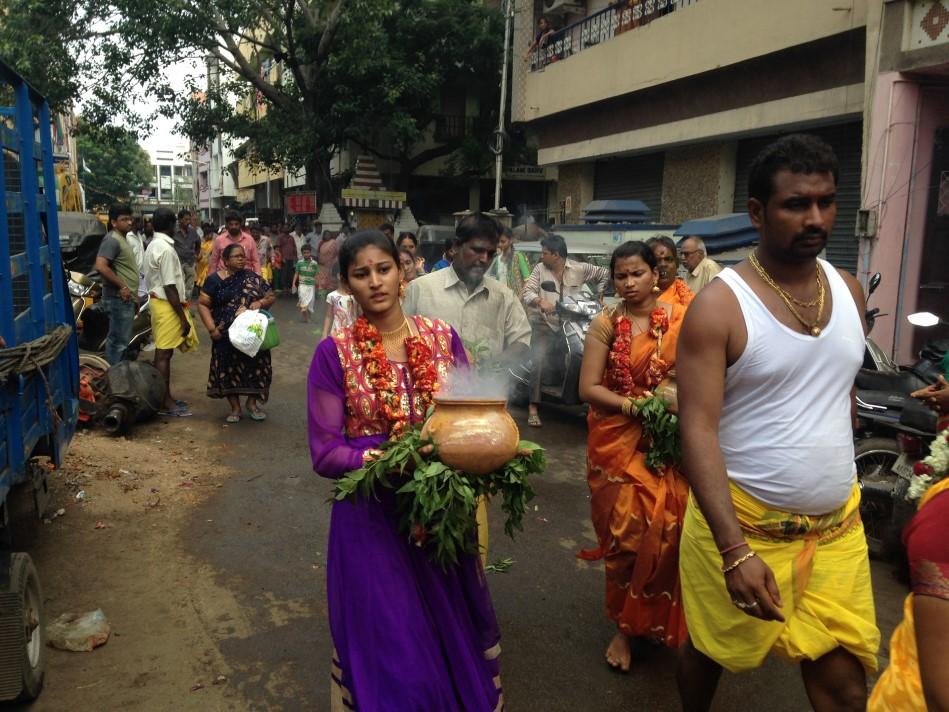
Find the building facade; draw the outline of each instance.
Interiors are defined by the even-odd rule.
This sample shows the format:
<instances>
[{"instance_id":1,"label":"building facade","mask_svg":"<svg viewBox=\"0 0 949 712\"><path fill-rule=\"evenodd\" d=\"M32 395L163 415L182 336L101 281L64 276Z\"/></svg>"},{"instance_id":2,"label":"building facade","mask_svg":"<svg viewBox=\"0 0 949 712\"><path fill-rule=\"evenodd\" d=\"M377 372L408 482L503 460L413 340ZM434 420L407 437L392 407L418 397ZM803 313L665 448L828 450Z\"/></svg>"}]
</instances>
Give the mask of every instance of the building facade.
<instances>
[{"instance_id":1,"label":"building facade","mask_svg":"<svg viewBox=\"0 0 949 712\"><path fill-rule=\"evenodd\" d=\"M923 243L908 248L909 231L890 222L867 215L880 207L881 180L899 190L894 162L905 177L915 174L908 146L916 146L920 166L930 161L938 124L949 125L949 111L939 112L945 89L949 45L931 40L925 30L947 36L942 18L927 27L922 17L943 13L948 0L918 1L850 0L830 3L825 0L630 0L610 5L602 0L589 0L587 5L550 0L517 0L512 106L513 120L525 123L537 138L539 166L557 166L559 178L551 212L555 221L578 222L584 205L595 199L640 199L647 203L656 222L670 223L746 209L748 169L758 150L781 135L802 130L821 136L833 146L840 162L837 221L826 250L829 261L866 279L875 268L884 271L884 285L873 303L894 316L878 321L879 337L890 350L907 359L912 338L895 327L916 305L921 286L919 265L910 264ZM557 32L538 51L528 52L540 14L552 15ZM901 117L899 150L885 151L895 132L893 106ZM910 44L914 26L928 39L925 48ZM892 257L908 252L906 263L894 274ZM930 196L931 187L920 184L917 189ZM882 192L891 202L900 193Z\"/></svg>"}]
</instances>

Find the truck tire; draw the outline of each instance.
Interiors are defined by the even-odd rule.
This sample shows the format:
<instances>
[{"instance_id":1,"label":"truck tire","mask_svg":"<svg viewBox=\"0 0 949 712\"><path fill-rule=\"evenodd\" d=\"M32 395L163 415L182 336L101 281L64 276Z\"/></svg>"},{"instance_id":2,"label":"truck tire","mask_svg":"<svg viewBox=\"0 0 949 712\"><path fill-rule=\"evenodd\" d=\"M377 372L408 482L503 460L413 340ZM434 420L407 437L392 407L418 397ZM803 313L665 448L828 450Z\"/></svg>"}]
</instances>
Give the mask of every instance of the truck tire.
<instances>
[{"instance_id":1,"label":"truck tire","mask_svg":"<svg viewBox=\"0 0 949 712\"><path fill-rule=\"evenodd\" d=\"M887 493L887 489L895 491L899 484L899 478L891 469L900 455L899 445L895 439L875 437L859 440L855 445L855 461L858 481L862 489L860 511L870 554L878 558L885 557L894 524L893 518L895 500ZM874 487L870 485L883 485L883 487Z\"/></svg>"},{"instance_id":2,"label":"truck tire","mask_svg":"<svg viewBox=\"0 0 949 712\"><path fill-rule=\"evenodd\" d=\"M9 491L6 500L8 526L10 531L12 549L19 551L29 551L35 545L39 531L40 514L37 510L34 489L32 483L25 482L16 485Z\"/></svg>"},{"instance_id":3,"label":"truck tire","mask_svg":"<svg viewBox=\"0 0 949 712\"><path fill-rule=\"evenodd\" d=\"M35 700L42 691L47 661L46 654L46 622L41 585L36 569L29 555L17 552L10 555L9 580L5 591L0 591L0 665L0 698L25 702Z\"/></svg>"}]
</instances>

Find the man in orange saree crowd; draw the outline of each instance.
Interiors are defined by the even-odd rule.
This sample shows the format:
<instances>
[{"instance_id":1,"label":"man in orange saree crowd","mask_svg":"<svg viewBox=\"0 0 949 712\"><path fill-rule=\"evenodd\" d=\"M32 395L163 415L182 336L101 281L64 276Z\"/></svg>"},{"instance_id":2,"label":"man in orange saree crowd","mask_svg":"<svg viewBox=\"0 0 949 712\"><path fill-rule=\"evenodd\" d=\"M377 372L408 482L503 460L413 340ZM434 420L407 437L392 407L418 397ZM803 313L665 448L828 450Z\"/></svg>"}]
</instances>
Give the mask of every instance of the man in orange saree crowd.
<instances>
[{"instance_id":1,"label":"man in orange saree crowd","mask_svg":"<svg viewBox=\"0 0 949 712\"><path fill-rule=\"evenodd\" d=\"M682 650L677 676L684 710L709 710L722 667L734 672L757 668L771 650L800 665L805 689L815 711L862 710L866 707L866 674L875 671L879 632L876 626L866 543L859 515L860 492L855 477L852 424L854 382L864 352L863 293L855 278L818 258L825 247L836 216L837 159L829 146L813 136L792 134L770 145L753 161L749 178L749 212L761 243L746 261L724 271L697 295L686 315L678 345L679 400L686 475L692 490L680 544L680 575L689 638Z\"/></svg>"}]
</instances>

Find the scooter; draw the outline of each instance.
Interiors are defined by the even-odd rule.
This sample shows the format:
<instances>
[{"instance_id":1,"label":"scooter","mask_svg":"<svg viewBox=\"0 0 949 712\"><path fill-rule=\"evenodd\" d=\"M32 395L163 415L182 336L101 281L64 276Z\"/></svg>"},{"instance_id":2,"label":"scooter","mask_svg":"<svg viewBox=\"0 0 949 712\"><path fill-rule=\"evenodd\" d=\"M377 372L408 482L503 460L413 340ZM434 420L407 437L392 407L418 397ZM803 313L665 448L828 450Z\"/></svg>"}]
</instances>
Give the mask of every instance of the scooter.
<instances>
[{"instance_id":1,"label":"scooter","mask_svg":"<svg viewBox=\"0 0 949 712\"><path fill-rule=\"evenodd\" d=\"M77 327L79 349L97 353L104 353L109 327L109 317L101 303L101 285L97 273L83 274L76 272L70 272L68 285ZM147 295L138 308L132 326L132 333L125 356L125 360L137 360L139 353L153 340L150 320L149 299Z\"/></svg>"},{"instance_id":2,"label":"scooter","mask_svg":"<svg viewBox=\"0 0 949 712\"><path fill-rule=\"evenodd\" d=\"M924 347L916 364L908 369L898 369L894 372L861 370L856 380L857 426L855 433L855 462L859 484L862 490L861 513L871 554L890 559L899 546L897 534L912 514L913 508L905 500L913 472L913 464L922 457L936 430L936 414L909 394L935 382L942 371L945 348L940 354L940 341L932 341ZM922 326L938 323L938 318L928 324L921 324L914 320L920 315L913 314L908 317L912 323Z\"/></svg>"},{"instance_id":3,"label":"scooter","mask_svg":"<svg viewBox=\"0 0 949 712\"><path fill-rule=\"evenodd\" d=\"M581 403L579 392L579 378L584 350L584 340L592 320L601 311L602 307L586 285L577 297L564 296L557 302L556 311L561 319L561 327L544 359L541 387L542 402L564 405L577 405ZM524 404L529 398L530 377L533 364L531 359L513 367L509 371L514 389L513 400ZM547 280L540 285L543 290L549 292L557 292L556 284Z\"/></svg>"}]
</instances>

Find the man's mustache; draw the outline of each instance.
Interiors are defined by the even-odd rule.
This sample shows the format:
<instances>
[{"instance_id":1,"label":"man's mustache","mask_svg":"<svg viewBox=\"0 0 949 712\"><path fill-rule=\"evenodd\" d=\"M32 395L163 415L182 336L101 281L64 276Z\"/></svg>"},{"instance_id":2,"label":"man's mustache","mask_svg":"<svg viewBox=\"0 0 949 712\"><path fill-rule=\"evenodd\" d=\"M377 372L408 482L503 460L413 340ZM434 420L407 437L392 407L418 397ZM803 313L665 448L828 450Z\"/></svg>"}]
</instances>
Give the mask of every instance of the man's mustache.
<instances>
[{"instance_id":1,"label":"man's mustache","mask_svg":"<svg viewBox=\"0 0 949 712\"><path fill-rule=\"evenodd\" d=\"M805 241L818 238L826 242L829 237L827 231L823 230L809 230L798 233L794 238L794 242Z\"/></svg>"}]
</instances>

